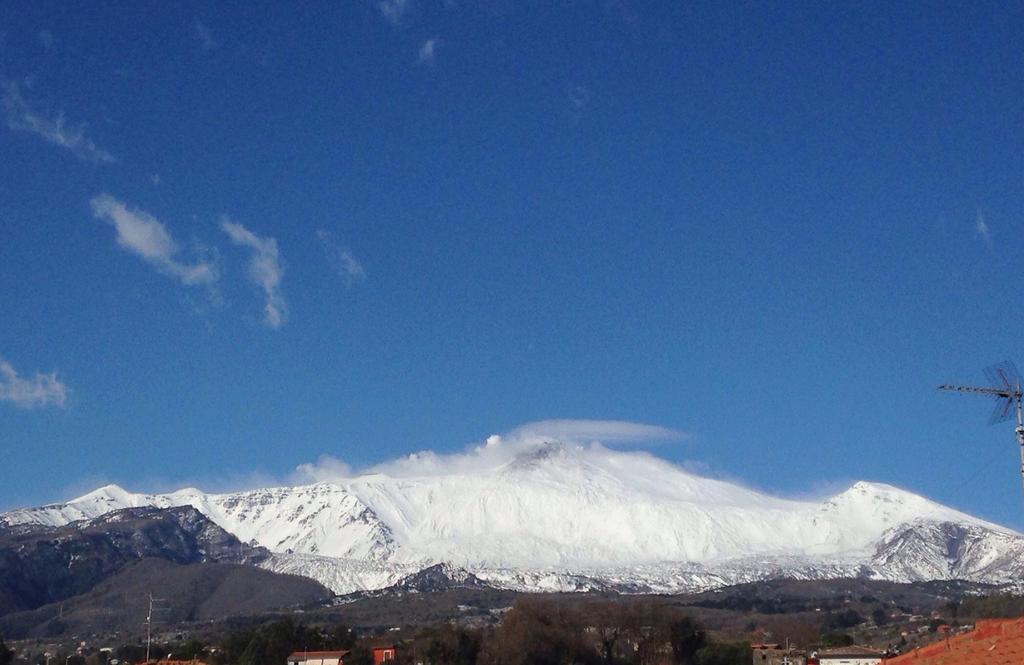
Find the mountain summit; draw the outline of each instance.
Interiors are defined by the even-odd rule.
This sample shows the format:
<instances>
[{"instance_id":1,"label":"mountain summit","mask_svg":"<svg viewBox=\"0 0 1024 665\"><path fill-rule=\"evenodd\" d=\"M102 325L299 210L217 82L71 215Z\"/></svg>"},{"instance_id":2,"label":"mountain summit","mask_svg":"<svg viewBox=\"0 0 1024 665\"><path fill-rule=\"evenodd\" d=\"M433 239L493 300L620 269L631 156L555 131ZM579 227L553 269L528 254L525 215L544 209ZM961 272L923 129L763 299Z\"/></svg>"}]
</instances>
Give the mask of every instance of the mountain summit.
<instances>
[{"instance_id":1,"label":"mountain summit","mask_svg":"<svg viewBox=\"0 0 1024 665\"><path fill-rule=\"evenodd\" d=\"M818 577L864 576L904 581L953 577L998 583L1016 580L1024 569L1024 536L889 485L861 482L823 501L782 499L719 480L700 477L647 453L612 450L601 446L543 441L497 453L490 444L447 464L418 457L365 474L309 485L211 495L191 488L167 494L135 494L110 485L68 502L0 514L0 525L36 524L58 526L126 507L191 505L241 541L260 545L275 553L263 566L311 576L340 593L385 586L432 564L447 563L464 569L490 584L525 589L621 588L630 590L681 591L775 576Z\"/></svg>"}]
</instances>

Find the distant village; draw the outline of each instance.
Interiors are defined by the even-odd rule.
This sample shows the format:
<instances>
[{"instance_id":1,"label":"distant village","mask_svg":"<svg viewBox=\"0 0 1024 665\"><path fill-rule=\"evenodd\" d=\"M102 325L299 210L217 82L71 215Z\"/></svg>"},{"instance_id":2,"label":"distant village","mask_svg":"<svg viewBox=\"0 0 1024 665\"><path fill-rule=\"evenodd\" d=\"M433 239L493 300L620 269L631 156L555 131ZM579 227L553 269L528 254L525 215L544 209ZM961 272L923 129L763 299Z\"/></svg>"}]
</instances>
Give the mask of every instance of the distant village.
<instances>
[{"instance_id":1,"label":"distant village","mask_svg":"<svg viewBox=\"0 0 1024 665\"><path fill-rule=\"evenodd\" d=\"M500 619L492 625L461 625L456 621L417 627L398 627L362 634L343 625L313 627L289 617L231 631L217 644L202 641L184 632L170 632L118 647L93 647L85 640L69 648L39 640L25 640L0 646L0 665L221 665L518 665L963 665L999 663L1024 663L1024 617L980 619L971 623L951 621L942 611L914 615L896 611L859 624L856 630L830 633L802 644L764 627L754 627L749 641L726 641L684 612L651 599L558 602L533 595L494 615ZM878 644L888 638L896 638L883 647Z\"/></svg>"}]
</instances>

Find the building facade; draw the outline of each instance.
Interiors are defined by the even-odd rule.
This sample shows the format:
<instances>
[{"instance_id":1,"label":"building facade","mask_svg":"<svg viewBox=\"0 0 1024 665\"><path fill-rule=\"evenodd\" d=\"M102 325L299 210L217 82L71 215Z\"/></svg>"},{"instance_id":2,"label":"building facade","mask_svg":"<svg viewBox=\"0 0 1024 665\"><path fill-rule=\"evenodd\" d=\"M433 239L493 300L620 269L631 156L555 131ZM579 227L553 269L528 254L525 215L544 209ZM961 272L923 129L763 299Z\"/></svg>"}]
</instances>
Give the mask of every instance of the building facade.
<instances>
[{"instance_id":1,"label":"building facade","mask_svg":"<svg viewBox=\"0 0 1024 665\"><path fill-rule=\"evenodd\" d=\"M850 646L820 651L812 654L807 660L807 665L877 665L882 662L884 655L881 651L864 647Z\"/></svg>"},{"instance_id":2,"label":"building facade","mask_svg":"<svg viewBox=\"0 0 1024 665\"><path fill-rule=\"evenodd\" d=\"M287 665L343 665L344 658L349 652L346 650L338 651L306 651L294 652L288 656Z\"/></svg>"}]
</instances>

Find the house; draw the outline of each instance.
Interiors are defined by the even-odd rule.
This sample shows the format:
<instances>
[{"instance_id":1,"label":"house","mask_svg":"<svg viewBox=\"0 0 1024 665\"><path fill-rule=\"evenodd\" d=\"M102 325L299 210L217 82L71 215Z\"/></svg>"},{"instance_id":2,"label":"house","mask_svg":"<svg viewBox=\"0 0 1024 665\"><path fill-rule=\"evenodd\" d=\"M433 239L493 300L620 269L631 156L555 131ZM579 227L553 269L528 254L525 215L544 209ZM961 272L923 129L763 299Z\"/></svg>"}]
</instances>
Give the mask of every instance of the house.
<instances>
[{"instance_id":1,"label":"house","mask_svg":"<svg viewBox=\"0 0 1024 665\"><path fill-rule=\"evenodd\" d=\"M883 661L884 653L878 650L857 646L847 646L819 651L811 655L807 660L807 665L877 665Z\"/></svg>"},{"instance_id":2,"label":"house","mask_svg":"<svg viewBox=\"0 0 1024 665\"><path fill-rule=\"evenodd\" d=\"M397 648L393 645L388 646L376 646L372 648L373 665L381 665L390 661L394 661L396 656Z\"/></svg>"},{"instance_id":3,"label":"house","mask_svg":"<svg viewBox=\"0 0 1024 665\"><path fill-rule=\"evenodd\" d=\"M1024 662L1024 618L1016 619L990 620L979 621L973 631L955 635L886 661L884 665L1016 665Z\"/></svg>"},{"instance_id":4,"label":"house","mask_svg":"<svg viewBox=\"0 0 1024 665\"><path fill-rule=\"evenodd\" d=\"M752 656L752 665L805 665L806 658L803 653L793 649L787 648L780 644L774 643L756 643L751 644Z\"/></svg>"},{"instance_id":5,"label":"house","mask_svg":"<svg viewBox=\"0 0 1024 665\"><path fill-rule=\"evenodd\" d=\"M337 651L304 651L294 652L287 657L287 665L343 665L344 657L350 652L346 650L341 650Z\"/></svg>"}]
</instances>

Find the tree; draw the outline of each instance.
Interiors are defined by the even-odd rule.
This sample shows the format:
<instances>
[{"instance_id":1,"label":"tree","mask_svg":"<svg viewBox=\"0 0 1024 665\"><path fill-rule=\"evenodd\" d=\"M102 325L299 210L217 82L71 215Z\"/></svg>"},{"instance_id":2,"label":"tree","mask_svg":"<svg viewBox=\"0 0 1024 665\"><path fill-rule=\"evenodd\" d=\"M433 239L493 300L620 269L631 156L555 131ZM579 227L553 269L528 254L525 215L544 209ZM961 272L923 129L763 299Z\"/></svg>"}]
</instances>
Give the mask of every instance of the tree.
<instances>
[{"instance_id":1,"label":"tree","mask_svg":"<svg viewBox=\"0 0 1024 665\"><path fill-rule=\"evenodd\" d=\"M0 636L0 665L11 665L14 658L14 652L6 646L2 636Z\"/></svg>"},{"instance_id":2,"label":"tree","mask_svg":"<svg viewBox=\"0 0 1024 665\"><path fill-rule=\"evenodd\" d=\"M241 662L241 655L247 648L249 644L256 635L256 629L252 628L248 628L230 633L222 642L223 650L223 658L225 662L236 664ZM126 659L125 657L119 656L123 662L133 663L138 661L135 659Z\"/></svg>"},{"instance_id":3,"label":"tree","mask_svg":"<svg viewBox=\"0 0 1024 665\"><path fill-rule=\"evenodd\" d=\"M1024 616L1024 596L1009 594L994 594L989 596L963 598L958 613L958 617L985 618L1014 618Z\"/></svg>"},{"instance_id":4,"label":"tree","mask_svg":"<svg viewBox=\"0 0 1024 665\"><path fill-rule=\"evenodd\" d=\"M716 643L706 645L697 651L696 658L697 665L748 665L754 660L749 643Z\"/></svg>"},{"instance_id":5,"label":"tree","mask_svg":"<svg viewBox=\"0 0 1024 665\"><path fill-rule=\"evenodd\" d=\"M301 623L297 624L289 618L240 631L229 636L224 642L226 661L238 665L282 665L292 651L315 650L323 648L329 637L317 628L310 628Z\"/></svg>"},{"instance_id":6,"label":"tree","mask_svg":"<svg viewBox=\"0 0 1024 665\"><path fill-rule=\"evenodd\" d=\"M949 613L951 619L950 623L953 625L958 625L958 616L960 607L960 603L955 600L951 600L942 607Z\"/></svg>"},{"instance_id":7,"label":"tree","mask_svg":"<svg viewBox=\"0 0 1024 665\"><path fill-rule=\"evenodd\" d=\"M638 615L634 604L621 602L605 601L590 603L584 606L584 613L587 618L587 623L591 625L597 638L598 647L602 661L605 665L610 665L615 662L619 652L620 645L628 635L635 632L638 622Z\"/></svg>"},{"instance_id":8,"label":"tree","mask_svg":"<svg viewBox=\"0 0 1024 665\"><path fill-rule=\"evenodd\" d=\"M355 644L355 638L350 628L345 623L340 623L333 628L325 637L326 643L324 646L330 649L341 650L351 649Z\"/></svg>"},{"instance_id":9,"label":"tree","mask_svg":"<svg viewBox=\"0 0 1024 665\"><path fill-rule=\"evenodd\" d=\"M479 635L461 627L457 627L450 624L443 624L422 629L413 642L413 649L423 657L423 661L428 665L475 665L481 648L481 639Z\"/></svg>"},{"instance_id":10,"label":"tree","mask_svg":"<svg viewBox=\"0 0 1024 665\"><path fill-rule=\"evenodd\" d=\"M872 611L871 617L875 624L880 627L889 623L889 613L884 609L880 607Z\"/></svg>"},{"instance_id":11,"label":"tree","mask_svg":"<svg viewBox=\"0 0 1024 665\"><path fill-rule=\"evenodd\" d=\"M863 617L855 610L851 609L847 609L836 613L832 613L827 616L822 624L825 631L849 628L856 626L864 621Z\"/></svg>"},{"instance_id":12,"label":"tree","mask_svg":"<svg viewBox=\"0 0 1024 665\"><path fill-rule=\"evenodd\" d=\"M775 641L783 642L788 639L791 643L805 647L818 642L821 634L817 624L805 619L794 616L779 615L761 618L761 627L775 637Z\"/></svg>"},{"instance_id":13,"label":"tree","mask_svg":"<svg viewBox=\"0 0 1024 665\"><path fill-rule=\"evenodd\" d=\"M665 662L673 655L670 643L669 626L676 620L683 616L680 612L661 601L653 600L643 600L633 603L631 625L627 637L635 646L635 659L639 665L654 665Z\"/></svg>"},{"instance_id":14,"label":"tree","mask_svg":"<svg viewBox=\"0 0 1024 665\"><path fill-rule=\"evenodd\" d=\"M686 616L673 620L669 625L669 641L675 662L681 665L694 665L696 661L696 654L698 650L705 646L707 642L706 635L702 627L691 617Z\"/></svg>"},{"instance_id":15,"label":"tree","mask_svg":"<svg viewBox=\"0 0 1024 665\"><path fill-rule=\"evenodd\" d=\"M836 647L849 646L853 644L853 639L849 634L837 632L832 632L822 636L821 641L821 645L825 647Z\"/></svg>"},{"instance_id":16,"label":"tree","mask_svg":"<svg viewBox=\"0 0 1024 665\"><path fill-rule=\"evenodd\" d=\"M373 665L373 659L372 652L366 645L355 645L350 652L344 659L345 665Z\"/></svg>"},{"instance_id":17,"label":"tree","mask_svg":"<svg viewBox=\"0 0 1024 665\"><path fill-rule=\"evenodd\" d=\"M501 624L495 631L484 658L489 665L562 665L596 663L599 658L595 650L584 640L582 619L577 612L565 604L543 599L531 599L520 600L506 615Z\"/></svg>"},{"instance_id":18,"label":"tree","mask_svg":"<svg viewBox=\"0 0 1024 665\"><path fill-rule=\"evenodd\" d=\"M238 659L239 665L269 665L271 646L266 636L261 632L257 632L245 647Z\"/></svg>"},{"instance_id":19,"label":"tree","mask_svg":"<svg viewBox=\"0 0 1024 665\"><path fill-rule=\"evenodd\" d=\"M125 644L116 648L115 656L121 663L137 663L145 660L146 646L142 645ZM154 652L159 654L159 651Z\"/></svg>"},{"instance_id":20,"label":"tree","mask_svg":"<svg viewBox=\"0 0 1024 665\"><path fill-rule=\"evenodd\" d=\"M194 639L189 640L175 645L171 650L172 658L178 660L187 660L200 659L204 655L205 649L205 644L198 640Z\"/></svg>"}]
</instances>

